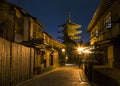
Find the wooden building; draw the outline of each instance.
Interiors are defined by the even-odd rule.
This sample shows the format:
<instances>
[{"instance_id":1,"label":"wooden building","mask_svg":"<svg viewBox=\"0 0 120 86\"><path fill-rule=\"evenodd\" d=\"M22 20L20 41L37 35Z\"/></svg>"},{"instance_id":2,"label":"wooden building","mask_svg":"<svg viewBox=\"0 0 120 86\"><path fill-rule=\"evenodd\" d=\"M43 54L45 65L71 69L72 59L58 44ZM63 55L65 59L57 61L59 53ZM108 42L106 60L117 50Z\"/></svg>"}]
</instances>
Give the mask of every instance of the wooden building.
<instances>
[{"instance_id":1,"label":"wooden building","mask_svg":"<svg viewBox=\"0 0 120 86\"><path fill-rule=\"evenodd\" d=\"M33 77L34 75L42 73L40 72L45 69L50 67L54 67L58 66L59 62L60 56L59 56L61 52L60 50L63 48L65 48L64 44L61 43L55 40L48 34L41 29L44 28L44 25L36 18L32 16L23 9L13 4L3 1L1 2L0 3L0 85L3 86L14 86L19 83L23 81L27 80Z\"/></svg>"},{"instance_id":2,"label":"wooden building","mask_svg":"<svg viewBox=\"0 0 120 86\"><path fill-rule=\"evenodd\" d=\"M90 45L96 46L95 47L94 51L95 55L95 58L98 62L99 65L103 65L109 68L115 68L120 69L120 57L119 53L120 47L120 4L119 6L120 2L119 0L102 0L101 3L94 14L94 15L88 26L86 31L90 33Z\"/></svg>"}]
</instances>

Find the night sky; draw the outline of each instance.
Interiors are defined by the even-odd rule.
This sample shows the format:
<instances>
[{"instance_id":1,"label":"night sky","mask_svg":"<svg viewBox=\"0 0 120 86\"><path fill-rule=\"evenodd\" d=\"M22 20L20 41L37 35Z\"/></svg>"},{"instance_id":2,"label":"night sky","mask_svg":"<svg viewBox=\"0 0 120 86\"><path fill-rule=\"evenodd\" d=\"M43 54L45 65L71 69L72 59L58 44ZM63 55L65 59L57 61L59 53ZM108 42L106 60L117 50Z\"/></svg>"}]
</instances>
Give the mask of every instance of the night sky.
<instances>
[{"instance_id":1,"label":"night sky","mask_svg":"<svg viewBox=\"0 0 120 86\"><path fill-rule=\"evenodd\" d=\"M81 41L88 42L89 40L89 34L85 32L86 29L93 15L97 8L100 3L101 0L6 0L17 5L21 7L25 10L31 15L37 18L38 18L38 19L45 27L44 31L45 31L53 37L53 38L58 40L58 38L56 38L61 36L63 35L57 32L61 30L62 29L57 26L64 24L67 21L68 17L68 10L70 10L71 16L71 20L76 23L82 25L82 27L80 29L83 31L81 35L82 37Z\"/></svg>"}]
</instances>

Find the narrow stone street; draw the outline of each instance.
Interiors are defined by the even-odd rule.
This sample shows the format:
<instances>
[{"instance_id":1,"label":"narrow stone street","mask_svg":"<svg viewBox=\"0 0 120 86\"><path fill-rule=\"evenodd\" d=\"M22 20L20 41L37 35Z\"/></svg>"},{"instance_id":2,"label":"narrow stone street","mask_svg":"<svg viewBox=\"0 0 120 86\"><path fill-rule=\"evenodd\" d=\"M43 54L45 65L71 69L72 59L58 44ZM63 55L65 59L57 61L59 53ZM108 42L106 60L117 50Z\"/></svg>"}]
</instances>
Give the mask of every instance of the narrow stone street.
<instances>
[{"instance_id":1,"label":"narrow stone street","mask_svg":"<svg viewBox=\"0 0 120 86\"><path fill-rule=\"evenodd\" d=\"M87 80L87 79L84 74L82 70L83 69L79 69L78 66L73 65L71 66L66 66L57 68L49 72L41 74L41 75L36 76L32 79L19 84L19 85L16 86L91 86Z\"/></svg>"}]
</instances>

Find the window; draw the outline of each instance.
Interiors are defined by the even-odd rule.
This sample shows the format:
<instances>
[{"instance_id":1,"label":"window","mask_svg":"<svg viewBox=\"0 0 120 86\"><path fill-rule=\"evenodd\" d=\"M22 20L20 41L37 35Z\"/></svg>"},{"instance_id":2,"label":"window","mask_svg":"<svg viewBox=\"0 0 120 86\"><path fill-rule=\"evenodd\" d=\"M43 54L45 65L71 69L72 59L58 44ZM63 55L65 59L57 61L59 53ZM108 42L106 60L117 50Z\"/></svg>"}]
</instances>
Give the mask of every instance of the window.
<instances>
[{"instance_id":1,"label":"window","mask_svg":"<svg viewBox=\"0 0 120 86\"><path fill-rule=\"evenodd\" d=\"M91 38L94 37L95 37L96 33L96 31L92 31L91 34Z\"/></svg>"},{"instance_id":2,"label":"window","mask_svg":"<svg viewBox=\"0 0 120 86\"><path fill-rule=\"evenodd\" d=\"M33 24L33 38L37 38L37 31L38 33L37 25L35 24Z\"/></svg>"},{"instance_id":3,"label":"window","mask_svg":"<svg viewBox=\"0 0 120 86\"><path fill-rule=\"evenodd\" d=\"M42 33L39 26L38 25L34 23L33 28L33 38L42 38Z\"/></svg>"},{"instance_id":4,"label":"window","mask_svg":"<svg viewBox=\"0 0 120 86\"><path fill-rule=\"evenodd\" d=\"M99 35L99 30L98 29L95 31L96 37L97 39Z\"/></svg>"},{"instance_id":5,"label":"window","mask_svg":"<svg viewBox=\"0 0 120 86\"><path fill-rule=\"evenodd\" d=\"M107 29L111 29L111 24L112 26L111 21L111 16L109 14L104 20L104 27Z\"/></svg>"},{"instance_id":6,"label":"window","mask_svg":"<svg viewBox=\"0 0 120 86\"><path fill-rule=\"evenodd\" d=\"M43 33L43 36L44 44L48 44L49 42L49 36L45 33Z\"/></svg>"},{"instance_id":7,"label":"window","mask_svg":"<svg viewBox=\"0 0 120 86\"><path fill-rule=\"evenodd\" d=\"M23 35L24 23L24 19L20 17L16 17L16 25L15 32L19 34Z\"/></svg>"},{"instance_id":8,"label":"window","mask_svg":"<svg viewBox=\"0 0 120 86\"><path fill-rule=\"evenodd\" d=\"M107 29L111 29L111 18L108 18L106 21L105 26Z\"/></svg>"}]
</instances>

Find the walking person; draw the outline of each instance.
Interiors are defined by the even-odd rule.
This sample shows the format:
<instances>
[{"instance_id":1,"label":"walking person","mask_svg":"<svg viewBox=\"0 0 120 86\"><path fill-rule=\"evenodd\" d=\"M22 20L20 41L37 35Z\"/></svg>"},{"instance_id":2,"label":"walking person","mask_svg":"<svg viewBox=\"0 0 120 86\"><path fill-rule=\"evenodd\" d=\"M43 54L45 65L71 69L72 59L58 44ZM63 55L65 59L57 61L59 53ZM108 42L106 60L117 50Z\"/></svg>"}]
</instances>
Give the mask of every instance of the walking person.
<instances>
[{"instance_id":1,"label":"walking person","mask_svg":"<svg viewBox=\"0 0 120 86\"><path fill-rule=\"evenodd\" d=\"M80 57L78 63L79 69L81 67L82 63L82 59Z\"/></svg>"}]
</instances>

